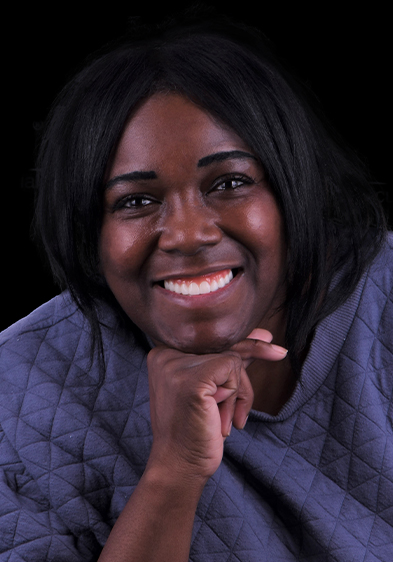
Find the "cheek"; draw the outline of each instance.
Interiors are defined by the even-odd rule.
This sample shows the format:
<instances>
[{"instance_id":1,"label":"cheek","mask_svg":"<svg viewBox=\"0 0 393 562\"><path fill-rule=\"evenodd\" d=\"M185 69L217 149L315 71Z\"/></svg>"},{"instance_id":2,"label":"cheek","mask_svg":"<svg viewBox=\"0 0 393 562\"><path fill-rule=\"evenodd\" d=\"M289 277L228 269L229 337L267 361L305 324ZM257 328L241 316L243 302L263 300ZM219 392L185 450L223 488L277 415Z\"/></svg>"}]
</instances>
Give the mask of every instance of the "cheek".
<instances>
[{"instance_id":1,"label":"cheek","mask_svg":"<svg viewBox=\"0 0 393 562\"><path fill-rule=\"evenodd\" d=\"M260 292L273 298L277 293L282 291L284 286L287 268L287 250L284 227L281 215L273 197L269 196L260 199L245 213L239 235L243 237L243 242L250 250L254 258L250 263L255 276L255 282Z\"/></svg>"},{"instance_id":2,"label":"cheek","mask_svg":"<svg viewBox=\"0 0 393 562\"><path fill-rule=\"evenodd\" d=\"M260 244L267 245L272 237L272 225L273 219L263 206L256 206L249 209L249 207L244 215L242 223L242 229L247 236L249 237L250 241L254 241L254 244Z\"/></svg>"},{"instance_id":3,"label":"cheek","mask_svg":"<svg viewBox=\"0 0 393 562\"><path fill-rule=\"evenodd\" d=\"M263 193L260 197L255 198L252 205L247 205L243 210L242 214L237 219L237 232L236 236L243 244L251 249L255 256L264 257L272 256L279 257L286 252L285 236L282 218L274 198L270 193Z\"/></svg>"},{"instance_id":4,"label":"cheek","mask_svg":"<svg viewBox=\"0 0 393 562\"><path fill-rule=\"evenodd\" d=\"M104 221L101 233L100 244L100 259L101 271L110 286L112 281L130 274L134 266L140 258L141 248L142 244L138 244L138 235L130 229L114 224L109 221Z\"/></svg>"}]
</instances>

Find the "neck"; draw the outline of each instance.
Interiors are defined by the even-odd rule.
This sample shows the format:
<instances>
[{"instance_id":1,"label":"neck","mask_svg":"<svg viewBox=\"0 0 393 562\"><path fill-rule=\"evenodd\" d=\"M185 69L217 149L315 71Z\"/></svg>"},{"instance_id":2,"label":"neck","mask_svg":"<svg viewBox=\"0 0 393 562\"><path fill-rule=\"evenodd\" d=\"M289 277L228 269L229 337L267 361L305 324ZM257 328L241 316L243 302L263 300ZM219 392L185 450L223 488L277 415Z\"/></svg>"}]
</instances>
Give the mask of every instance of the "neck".
<instances>
[{"instance_id":1,"label":"neck","mask_svg":"<svg viewBox=\"0 0 393 562\"><path fill-rule=\"evenodd\" d=\"M272 415L277 415L282 408L290 398L295 388L297 378L292 368L288 355L283 361L274 362L262 360L255 360L247 369L247 373L249 377L254 393L253 409ZM270 318L269 322L259 326L268 328L274 336L273 342L277 344L285 347L286 314L284 310L280 310L277 314Z\"/></svg>"},{"instance_id":2,"label":"neck","mask_svg":"<svg viewBox=\"0 0 393 562\"><path fill-rule=\"evenodd\" d=\"M292 370L289 358L283 360L278 362L272 362L260 360L255 361L247 368L247 372L254 391L254 396L253 409L272 415L277 415L281 409L292 395L296 382L296 378Z\"/></svg>"}]
</instances>

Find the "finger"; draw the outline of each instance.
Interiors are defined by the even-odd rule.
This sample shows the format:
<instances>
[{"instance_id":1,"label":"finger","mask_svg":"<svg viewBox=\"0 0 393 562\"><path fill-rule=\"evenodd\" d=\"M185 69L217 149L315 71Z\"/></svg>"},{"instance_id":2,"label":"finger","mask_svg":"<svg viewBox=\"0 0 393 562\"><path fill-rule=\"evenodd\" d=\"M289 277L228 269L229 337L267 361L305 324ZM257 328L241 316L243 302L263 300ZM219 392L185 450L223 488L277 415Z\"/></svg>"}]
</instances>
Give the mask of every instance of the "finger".
<instances>
[{"instance_id":1,"label":"finger","mask_svg":"<svg viewBox=\"0 0 393 562\"><path fill-rule=\"evenodd\" d=\"M242 359L246 369L255 359L261 359L269 361L279 361L283 359L287 356L288 350L280 346L257 339L251 339L247 338L231 347L231 350L237 352Z\"/></svg>"},{"instance_id":2,"label":"finger","mask_svg":"<svg viewBox=\"0 0 393 562\"><path fill-rule=\"evenodd\" d=\"M269 331L264 329L259 328L255 328L247 337L247 339L252 339L261 340L269 343L272 342L273 338L273 334Z\"/></svg>"},{"instance_id":3,"label":"finger","mask_svg":"<svg viewBox=\"0 0 393 562\"><path fill-rule=\"evenodd\" d=\"M237 402L236 397L237 396L233 395L231 397L224 401L219 404L218 405L221 421L221 433L224 438L229 436L231 431L233 416L234 418L235 406Z\"/></svg>"},{"instance_id":4,"label":"finger","mask_svg":"<svg viewBox=\"0 0 393 562\"><path fill-rule=\"evenodd\" d=\"M229 386L222 386L218 387L214 397L217 403L220 412L222 433L223 437L227 437L230 432L232 424L238 429L242 429L246 422L253 403L254 395L251 383L244 367L242 366L237 370L232 372L227 383Z\"/></svg>"},{"instance_id":5,"label":"finger","mask_svg":"<svg viewBox=\"0 0 393 562\"><path fill-rule=\"evenodd\" d=\"M243 429L245 425L252 407L254 398L254 394L252 386L244 367L242 370L236 402L232 421L234 426L238 429Z\"/></svg>"},{"instance_id":6,"label":"finger","mask_svg":"<svg viewBox=\"0 0 393 562\"><path fill-rule=\"evenodd\" d=\"M236 395L236 389L234 388L228 388L224 386L219 386L216 391L213 397L217 403L218 404L219 404L229 399L234 395Z\"/></svg>"},{"instance_id":7,"label":"finger","mask_svg":"<svg viewBox=\"0 0 393 562\"><path fill-rule=\"evenodd\" d=\"M251 383L244 368L242 368L236 390L223 387L218 387L214 397L219 407L221 422L221 428L223 437L227 437L230 433L232 424L238 429L243 429L246 422L253 403L254 395Z\"/></svg>"},{"instance_id":8,"label":"finger","mask_svg":"<svg viewBox=\"0 0 393 562\"><path fill-rule=\"evenodd\" d=\"M237 354L228 354L224 362L221 361L221 365L226 367L226 381L222 380L220 376L216 378L216 382L220 383L217 387L214 397L217 403L220 415L221 423L221 432L223 437L226 438L230 434L237 398L239 391L241 376L243 369L242 364Z\"/></svg>"}]
</instances>

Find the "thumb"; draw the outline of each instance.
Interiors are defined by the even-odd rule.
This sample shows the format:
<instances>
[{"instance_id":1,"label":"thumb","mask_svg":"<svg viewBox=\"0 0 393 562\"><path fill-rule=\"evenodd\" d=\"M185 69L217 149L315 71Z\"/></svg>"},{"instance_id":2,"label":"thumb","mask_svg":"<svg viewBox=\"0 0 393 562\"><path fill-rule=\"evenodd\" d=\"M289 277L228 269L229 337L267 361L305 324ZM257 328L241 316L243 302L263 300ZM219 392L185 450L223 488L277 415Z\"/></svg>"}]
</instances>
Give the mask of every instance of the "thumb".
<instances>
[{"instance_id":1,"label":"thumb","mask_svg":"<svg viewBox=\"0 0 393 562\"><path fill-rule=\"evenodd\" d=\"M288 352L285 348L271 343L273 337L271 333L266 330L260 329L254 329L246 339L232 346L231 350L239 354L243 361L244 368L247 368L251 363L257 359L261 359L269 361L280 361L286 357Z\"/></svg>"},{"instance_id":2,"label":"thumb","mask_svg":"<svg viewBox=\"0 0 393 562\"><path fill-rule=\"evenodd\" d=\"M264 341L269 343L273 340L273 336L270 331L269 331L265 329L255 328L247 337L247 339L254 339Z\"/></svg>"}]
</instances>

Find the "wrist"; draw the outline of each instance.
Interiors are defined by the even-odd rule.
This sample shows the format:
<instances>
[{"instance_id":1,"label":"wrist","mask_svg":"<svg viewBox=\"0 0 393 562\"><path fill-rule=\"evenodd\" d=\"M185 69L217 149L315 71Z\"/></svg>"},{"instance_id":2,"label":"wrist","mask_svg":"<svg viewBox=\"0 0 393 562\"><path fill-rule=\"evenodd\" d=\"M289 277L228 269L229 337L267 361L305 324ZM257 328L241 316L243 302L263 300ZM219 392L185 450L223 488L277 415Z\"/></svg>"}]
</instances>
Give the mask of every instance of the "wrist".
<instances>
[{"instance_id":1,"label":"wrist","mask_svg":"<svg viewBox=\"0 0 393 562\"><path fill-rule=\"evenodd\" d=\"M169 463L165 462L162 457L151 456L149 460L142 478L144 485L148 486L153 492L159 495L164 499L166 495L174 502L183 504L186 498L188 503L193 501L196 505L209 478L209 476L197 473L189 466L185 466L174 459Z\"/></svg>"}]
</instances>

